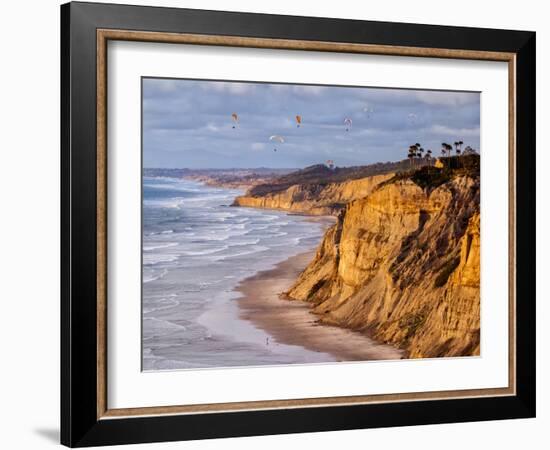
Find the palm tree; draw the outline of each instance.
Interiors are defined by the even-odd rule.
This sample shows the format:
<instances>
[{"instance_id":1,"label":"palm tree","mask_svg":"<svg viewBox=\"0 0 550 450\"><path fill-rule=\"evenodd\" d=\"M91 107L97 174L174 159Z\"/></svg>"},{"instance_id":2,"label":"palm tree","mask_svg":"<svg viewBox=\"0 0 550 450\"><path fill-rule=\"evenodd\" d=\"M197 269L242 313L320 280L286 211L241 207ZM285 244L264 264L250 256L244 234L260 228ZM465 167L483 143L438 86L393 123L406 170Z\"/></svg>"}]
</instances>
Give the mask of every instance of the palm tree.
<instances>
[{"instance_id":1,"label":"palm tree","mask_svg":"<svg viewBox=\"0 0 550 450\"><path fill-rule=\"evenodd\" d=\"M447 143L442 143L442 147L441 151L443 155L443 156L447 156L450 157L451 155L452 147L453 146ZM449 163L447 164L450 164L450 160Z\"/></svg>"},{"instance_id":2,"label":"palm tree","mask_svg":"<svg viewBox=\"0 0 550 450\"><path fill-rule=\"evenodd\" d=\"M413 163L415 158L421 159L423 157L424 149L422 148L420 143L416 143L416 144L410 146L409 151L412 155L411 163L412 161Z\"/></svg>"},{"instance_id":3,"label":"palm tree","mask_svg":"<svg viewBox=\"0 0 550 450\"><path fill-rule=\"evenodd\" d=\"M417 153L416 155L419 160L422 163L419 165L423 166L422 161L424 150L422 147L418 147L417 149Z\"/></svg>"},{"instance_id":4,"label":"palm tree","mask_svg":"<svg viewBox=\"0 0 550 450\"><path fill-rule=\"evenodd\" d=\"M442 155L445 156L446 156L448 145L448 144L444 142L440 145L442 146L441 151Z\"/></svg>"},{"instance_id":5,"label":"palm tree","mask_svg":"<svg viewBox=\"0 0 550 450\"><path fill-rule=\"evenodd\" d=\"M413 164L413 160L415 153L413 146L410 146L409 148L408 155L409 156L407 156L410 162L411 168Z\"/></svg>"},{"instance_id":6,"label":"palm tree","mask_svg":"<svg viewBox=\"0 0 550 450\"><path fill-rule=\"evenodd\" d=\"M409 147L408 158L409 158L411 162L411 166L413 165L413 161L414 159L417 155L417 151L418 149L416 145L412 145Z\"/></svg>"},{"instance_id":7,"label":"palm tree","mask_svg":"<svg viewBox=\"0 0 550 450\"><path fill-rule=\"evenodd\" d=\"M425 156L429 164L431 164L432 154L431 148L430 150L429 148L426 152L426 156Z\"/></svg>"},{"instance_id":8,"label":"palm tree","mask_svg":"<svg viewBox=\"0 0 550 450\"><path fill-rule=\"evenodd\" d=\"M462 152L461 147L462 149L463 141L459 140L461 141L458 141L458 146L456 150L456 153L458 157L458 162L459 168L461 165L461 161L460 156Z\"/></svg>"}]
</instances>

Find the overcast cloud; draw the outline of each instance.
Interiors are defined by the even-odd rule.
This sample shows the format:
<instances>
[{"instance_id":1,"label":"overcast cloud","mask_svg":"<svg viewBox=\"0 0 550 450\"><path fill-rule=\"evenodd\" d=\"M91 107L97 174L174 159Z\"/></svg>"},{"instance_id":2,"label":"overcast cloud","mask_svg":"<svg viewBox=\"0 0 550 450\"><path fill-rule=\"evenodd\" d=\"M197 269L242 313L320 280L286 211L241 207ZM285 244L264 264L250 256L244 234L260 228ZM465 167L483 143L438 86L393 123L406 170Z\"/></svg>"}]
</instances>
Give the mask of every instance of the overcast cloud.
<instances>
[{"instance_id":1,"label":"overcast cloud","mask_svg":"<svg viewBox=\"0 0 550 450\"><path fill-rule=\"evenodd\" d=\"M361 165L382 161L405 160L409 145L419 142L426 149L431 148L435 155L440 154L441 142L461 141L479 150L480 143L480 94L476 93L347 87L335 87L183 80L144 78L143 83L143 115L144 167L183 168L245 168L260 167L291 168L317 164L332 158L337 166ZM282 135L286 142L275 144L268 138L273 135ZM347 132L343 121L347 116L353 120L352 128ZM239 124L235 129L230 115L234 112L239 115ZM302 125L298 129L294 118L298 114L302 116Z\"/></svg>"}]
</instances>

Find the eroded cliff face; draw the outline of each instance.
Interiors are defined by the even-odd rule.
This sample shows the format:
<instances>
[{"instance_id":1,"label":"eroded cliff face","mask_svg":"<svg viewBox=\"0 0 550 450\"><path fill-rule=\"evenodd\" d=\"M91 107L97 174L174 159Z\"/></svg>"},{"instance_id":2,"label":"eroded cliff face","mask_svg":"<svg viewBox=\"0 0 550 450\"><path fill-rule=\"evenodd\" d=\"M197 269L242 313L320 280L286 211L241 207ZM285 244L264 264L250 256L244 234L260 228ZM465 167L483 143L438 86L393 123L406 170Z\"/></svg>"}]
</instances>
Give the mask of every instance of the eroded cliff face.
<instances>
[{"instance_id":1,"label":"eroded cliff face","mask_svg":"<svg viewBox=\"0 0 550 450\"><path fill-rule=\"evenodd\" d=\"M262 196L256 196L246 195L237 197L234 201L233 206L237 206L272 209L279 209L299 213L303 213L315 215L334 215L344 208L346 204L353 200L366 197L380 183L391 178L394 174L386 174L335 183L319 184L296 184L281 192L270 193Z\"/></svg>"},{"instance_id":2,"label":"eroded cliff face","mask_svg":"<svg viewBox=\"0 0 550 450\"><path fill-rule=\"evenodd\" d=\"M337 223L328 230L313 260L286 295L290 298L315 303L314 311L324 322L366 331L377 339L406 349L412 358L446 356L479 355L479 291L480 279L479 270L480 226L479 203L479 180L461 175L432 190L425 190L409 180L385 183L362 198L352 201L339 214Z\"/></svg>"}]
</instances>

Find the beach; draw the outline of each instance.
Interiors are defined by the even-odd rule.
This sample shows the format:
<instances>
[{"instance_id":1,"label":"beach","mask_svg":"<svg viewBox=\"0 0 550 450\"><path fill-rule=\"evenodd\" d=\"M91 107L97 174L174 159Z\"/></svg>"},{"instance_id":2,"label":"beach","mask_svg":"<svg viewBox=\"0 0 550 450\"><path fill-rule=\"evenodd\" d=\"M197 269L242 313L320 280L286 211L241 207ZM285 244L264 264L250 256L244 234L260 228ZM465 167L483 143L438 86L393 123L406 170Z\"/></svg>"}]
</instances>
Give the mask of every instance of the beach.
<instances>
[{"instance_id":1,"label":"beach","mask_svg":"<svg viewBox=\"0 0 550 450\"><path fill-rule=\"evenodd\" d=\"M282 344L302 346L308 350L332 355L335 361L358 361L400 359L403 355L402 351L391 346L378 343L362 333L329 325L319 324L315 315L311 313L310 305L304 302L283 299L280 294L289 288L313 257L315 252L309 251L292 257L278 264L272 269L262 271L242 281L235 290L243 296L238 301L241 318L252 323L272 336L267 344L275 347Z\"/></svg>"}]
</instances>

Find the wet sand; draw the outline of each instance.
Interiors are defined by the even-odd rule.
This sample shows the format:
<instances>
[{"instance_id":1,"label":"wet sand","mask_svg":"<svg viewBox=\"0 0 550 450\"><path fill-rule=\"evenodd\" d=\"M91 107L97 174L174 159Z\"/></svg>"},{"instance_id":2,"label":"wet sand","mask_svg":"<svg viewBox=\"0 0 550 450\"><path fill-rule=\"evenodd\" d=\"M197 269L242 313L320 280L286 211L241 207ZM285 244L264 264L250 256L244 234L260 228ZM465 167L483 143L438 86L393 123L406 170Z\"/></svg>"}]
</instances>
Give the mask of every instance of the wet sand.
<instances>
[{"instance_id":1,"label":"wet sand","mask_svg":"<svg viewBox=\"0 0 550 450\"><path fill-rule=\"evenodd\" d=\"M290 287L314 256L314 252L306 252L283 261L271 270L264 271L242 281L235 290L243 295L238 301L241 318L249 321L272 336L272 341L267 344L275 347L278 343L301 346L311 351L327 353L333 356L336 361L355 361L401 359L404 352L391 346L378 343L362 333L338 327L316 323L318 317L312 313L310 305L305 302L280 299L280 294Z\"/></svg>"}]
</instances>

